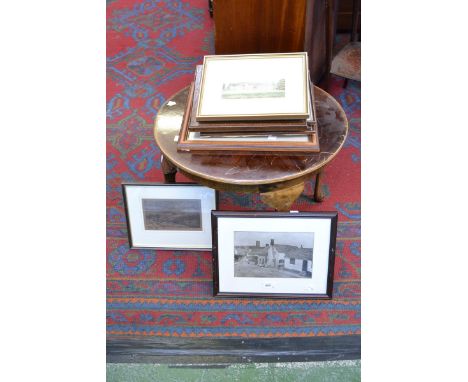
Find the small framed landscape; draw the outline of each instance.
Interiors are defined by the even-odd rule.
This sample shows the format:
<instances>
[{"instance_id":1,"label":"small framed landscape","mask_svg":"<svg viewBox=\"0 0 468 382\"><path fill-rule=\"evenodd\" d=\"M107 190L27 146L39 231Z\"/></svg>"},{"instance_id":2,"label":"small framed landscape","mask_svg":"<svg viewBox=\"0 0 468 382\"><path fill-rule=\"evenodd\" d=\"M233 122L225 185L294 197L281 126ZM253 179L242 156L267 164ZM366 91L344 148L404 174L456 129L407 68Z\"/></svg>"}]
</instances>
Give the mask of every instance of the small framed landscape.
<instances>
[{"instance_id":1,"label":"small framed landscape","mask_svg":"<svg viewBox=\"0 0 468 382\"><path fill-rule=\"evenodd\" d=\"M272 212L234 212L212 211L214 296L231 297L288 297L328 299L332 297L337 221L337 212L304 212L294 213Z\"/></svg>"},{"instance_id":2,"label":"small framed landscape","mask_svg":"<svg viewBox=\"0 0 468 382\"><path fill-rule=\"evenodd\" d=\"M179 249L202 250L211 250L212 245L210 212L217 208L217 194L215 190L194 184L160 184L138 183L124 183L122 187L126 213L130 248Z\"/></svg>"}]
</instances>

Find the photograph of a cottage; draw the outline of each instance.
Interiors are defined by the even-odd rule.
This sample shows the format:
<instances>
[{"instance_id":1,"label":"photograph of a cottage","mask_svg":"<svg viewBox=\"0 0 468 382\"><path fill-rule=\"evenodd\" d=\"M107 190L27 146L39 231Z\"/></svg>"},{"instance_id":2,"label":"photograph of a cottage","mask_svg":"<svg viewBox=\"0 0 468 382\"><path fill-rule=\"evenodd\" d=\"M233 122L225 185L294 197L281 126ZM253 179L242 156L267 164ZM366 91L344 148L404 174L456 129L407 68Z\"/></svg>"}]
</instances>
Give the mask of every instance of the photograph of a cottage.
<instances>
[{"instance_id":1,"label":"photograph of a cottage","mask_svg":"<svg viewBox=\"0 0 468 382\"><path fill-rule=\"evenodd\" d=\"M294 232L264 232L242 231L234 231L234 277L257 277L280 278L312 278L312 273L314 238L314 233Z\"/></svg>"}]
</instances>

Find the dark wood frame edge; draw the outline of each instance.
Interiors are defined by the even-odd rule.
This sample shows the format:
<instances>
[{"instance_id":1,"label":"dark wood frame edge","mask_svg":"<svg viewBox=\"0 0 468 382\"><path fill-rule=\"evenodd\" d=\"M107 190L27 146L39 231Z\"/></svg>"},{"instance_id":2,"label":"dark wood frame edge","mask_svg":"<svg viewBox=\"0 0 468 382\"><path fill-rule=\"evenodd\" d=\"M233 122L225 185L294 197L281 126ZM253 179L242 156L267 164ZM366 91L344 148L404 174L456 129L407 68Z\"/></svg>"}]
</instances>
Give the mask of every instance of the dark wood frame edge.
<instances>
[{"instance_id":1,"label":"dark wood frame edge","mask_svg":"<svg viewBox=\"0 0 468 382\"><path fill-rule=\"evenodd\" d=\"M191 251L211 251L211 248L183 248L161 247L146 247L134 246L131 231L128 208L126 189L126 186L195 186L207 188L212 190L212 188L196 183L181 182L179 183L170 183L148 182L123 182L121 184L123 201L124 203L126 223L129 246L130 249L153 250L168 250ZM216 211L219 207L219 194L218 190L214 189L215 195L215 205Z\"/></svg>"}]
</instances>

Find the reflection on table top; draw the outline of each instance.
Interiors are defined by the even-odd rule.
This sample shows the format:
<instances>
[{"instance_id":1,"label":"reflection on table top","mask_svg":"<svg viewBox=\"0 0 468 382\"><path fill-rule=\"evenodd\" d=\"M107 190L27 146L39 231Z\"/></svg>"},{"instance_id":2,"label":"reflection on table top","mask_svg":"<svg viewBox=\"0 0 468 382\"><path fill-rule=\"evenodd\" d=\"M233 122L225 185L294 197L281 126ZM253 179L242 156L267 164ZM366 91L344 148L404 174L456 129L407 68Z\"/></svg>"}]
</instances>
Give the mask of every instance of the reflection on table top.
<instances>
[{"instance_id":1,"label":"reflection on table top","mask_svg":"<svg viewBox=\"0 0 468 382\"><path fill-rule=\"evenodd\" d=\"M344 111L333 97L318 87L314 87L320 146L320 153L297 156L256 154L248 155L211 155L177 151L177 137L179 133L188 94L188 87L175 95L162 106L156 118L154 132L156 142L166 158L181 170L191 175L214 182L238 185L254 185L280 183L298 178L302 178L317 171L330 161L338 153L345 141L348 131L348 122Z\"/></svg>"}]
</instances>

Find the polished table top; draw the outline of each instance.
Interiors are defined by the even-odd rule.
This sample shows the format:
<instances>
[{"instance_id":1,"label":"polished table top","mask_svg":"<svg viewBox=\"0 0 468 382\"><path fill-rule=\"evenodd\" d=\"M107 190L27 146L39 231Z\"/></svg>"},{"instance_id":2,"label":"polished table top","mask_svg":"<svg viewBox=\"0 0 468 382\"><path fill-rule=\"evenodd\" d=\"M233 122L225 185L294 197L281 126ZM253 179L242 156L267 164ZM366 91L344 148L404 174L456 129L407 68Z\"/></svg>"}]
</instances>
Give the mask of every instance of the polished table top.
<instances>
[{"instance_id":1,"label":"polished table top","mask_svg":"<svg viewBox=\"0 0 468 382\"><path fill-rule=\"evenodd\" d=\"M177 137L180 129L189 88L187 87L175 95L163 105L158 114L155 123L154 134L157 143L164 156L182 172L198 181L214 187L225 188L229 185L230 189L235 190L237 185L247 190L251 186L289 184L306 179L319 170L334 158L344 144L348 131L348 123L344 110L334 98L322 89L314 87L315 103L318 125L320 149L320 153L316 153L298 156L254 154L250 155L211 155L177 151Z\"/></svg>"}]
</instances>

